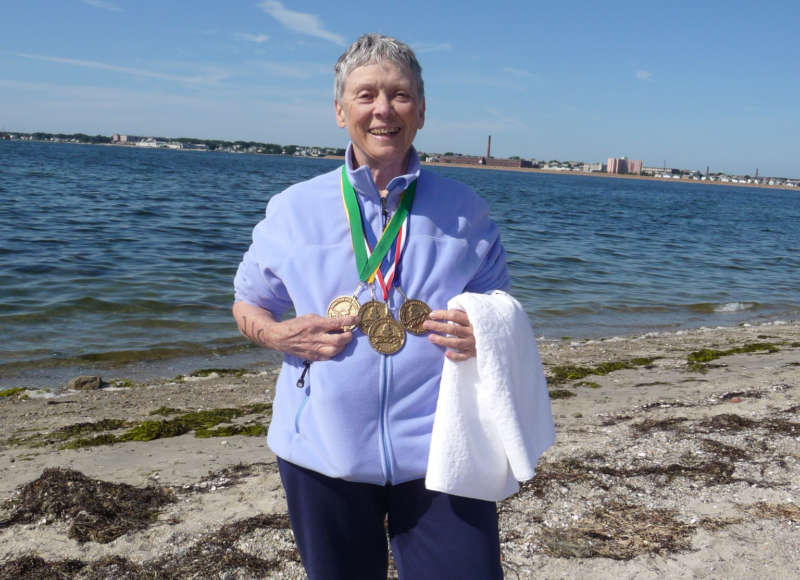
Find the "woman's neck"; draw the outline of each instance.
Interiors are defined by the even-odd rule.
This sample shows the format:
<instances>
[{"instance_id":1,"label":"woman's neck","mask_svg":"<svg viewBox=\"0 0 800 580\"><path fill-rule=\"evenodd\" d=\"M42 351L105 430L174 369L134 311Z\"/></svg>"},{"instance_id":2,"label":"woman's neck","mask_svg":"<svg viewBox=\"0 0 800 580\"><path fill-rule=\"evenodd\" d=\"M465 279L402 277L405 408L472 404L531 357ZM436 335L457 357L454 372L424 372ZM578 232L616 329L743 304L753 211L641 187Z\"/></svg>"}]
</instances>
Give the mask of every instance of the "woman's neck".
<instances>
[{"instance_id":1,"label":"woman's neck","mask_svg":"<svg viewBox=\"0 0 800 580\"><path fill-rule=\"evenodd\" d=\"M359 160L360 155L354 147L351 162L354 169L364 165L368 167L372 176L374 182L381 196L384 197L388 194L387 187L391 180L398 176L406 173L410 154L410 150L399 162L395 161L387 163L378 163L374 162L370 163L369 160Z\"/></svg>"}]
</instances>

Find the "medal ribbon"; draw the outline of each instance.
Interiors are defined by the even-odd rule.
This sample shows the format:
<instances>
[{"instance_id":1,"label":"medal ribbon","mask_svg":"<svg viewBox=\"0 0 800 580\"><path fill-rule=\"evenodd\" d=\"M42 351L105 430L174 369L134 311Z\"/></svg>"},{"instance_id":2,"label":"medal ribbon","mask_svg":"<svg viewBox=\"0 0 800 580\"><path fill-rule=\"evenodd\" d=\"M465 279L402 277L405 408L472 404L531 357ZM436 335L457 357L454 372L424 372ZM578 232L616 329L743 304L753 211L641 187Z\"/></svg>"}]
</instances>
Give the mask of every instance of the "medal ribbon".
<instances>
[{"instance_id":1,"label":"medal ribbon","mask_svg":"<svg viewBox=\"0 0 800 580\"><path fill-rule=\"evenodd\" d=\"M374 249L370 252L365 236L360 208L353 188L348 179L345 166L343 165L341 179L342 195L349 224L359 278L363 282L371 282L377 273L385 294L388 292L402 248L405 236L401 234L413 202L416 186L416 181L412 182L403 194L401 201L396 212L384 230ZM394 259L389 271L389 286L386 285L380 272L380 266L390 249L392 244L399 236Z\"/></svg>"},{"instance_id":2,"label":"medal ribbon","mask_svg":"<svg viewBox=\"0 0 800 580\"><path fill-rule=\"evenodd\" d=\"M383 298L385 302L388 298L388 294L399 269L399 263L407 238L407 230L408 216L406 216L397 235L395 249L394 258L391 262L385 276L379 267L375 273L377 277L383 293ZM366 238L364 240L368 255L370 254L370 250Z\"/></svg>"}]
</instances>

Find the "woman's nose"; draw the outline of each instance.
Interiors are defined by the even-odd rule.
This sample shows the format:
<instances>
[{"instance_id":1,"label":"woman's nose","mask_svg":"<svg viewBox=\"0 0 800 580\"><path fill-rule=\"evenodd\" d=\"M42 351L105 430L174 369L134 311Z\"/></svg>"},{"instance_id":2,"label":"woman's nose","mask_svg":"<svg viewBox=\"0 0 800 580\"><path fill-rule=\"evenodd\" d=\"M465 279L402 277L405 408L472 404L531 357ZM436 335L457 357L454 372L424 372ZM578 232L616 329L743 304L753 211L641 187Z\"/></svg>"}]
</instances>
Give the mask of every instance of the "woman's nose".
<instances>
[{"instance_id":1,"label":"woman's nose","mask_svg":"<svg viewBox=\"0 0 800 580\"><path fill-rule=\"evenodd\" d=\"M391 102L387 95L381 92L377 97L374 103L374 111L376 115L388 115L390 112L392 107Z\"/></svg>"}]
</instances>

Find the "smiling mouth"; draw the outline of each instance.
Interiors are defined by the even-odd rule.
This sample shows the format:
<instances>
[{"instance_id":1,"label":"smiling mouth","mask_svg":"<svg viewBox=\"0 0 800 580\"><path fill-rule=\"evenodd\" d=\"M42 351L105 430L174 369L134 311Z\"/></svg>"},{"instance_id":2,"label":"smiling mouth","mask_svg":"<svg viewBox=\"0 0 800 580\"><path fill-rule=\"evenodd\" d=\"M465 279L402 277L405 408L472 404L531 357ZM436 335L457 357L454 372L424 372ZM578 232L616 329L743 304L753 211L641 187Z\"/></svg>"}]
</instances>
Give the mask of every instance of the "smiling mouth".
<instances>
[{"instance_id":1,"label":"smiling mouth","mask_svg":"<svg viewBox=\"0 0 800 580\"><path fill-rule=\"evenodd\" d=\"M392 135L396 134L400 132L400 127L393 127L391 128L374 128L369 130L370 134L379 136Z\"/></svg>"}]
</instances>

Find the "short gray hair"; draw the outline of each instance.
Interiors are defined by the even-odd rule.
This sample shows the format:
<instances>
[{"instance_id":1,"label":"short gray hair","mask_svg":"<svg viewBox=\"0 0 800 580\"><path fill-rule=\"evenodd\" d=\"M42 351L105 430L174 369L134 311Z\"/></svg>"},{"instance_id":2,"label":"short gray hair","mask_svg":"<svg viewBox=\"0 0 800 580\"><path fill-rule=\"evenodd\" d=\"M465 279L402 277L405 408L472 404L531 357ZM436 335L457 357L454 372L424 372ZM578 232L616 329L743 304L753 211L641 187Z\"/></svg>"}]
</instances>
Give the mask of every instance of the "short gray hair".
<instances>
[{"instance_id":1,"label":"short gray hair","mask_svg":"<svg viewBox=\"0 0 800 580\"><path fill-rule=\"evenodd\" d=\"M422 69L413 51L409 46L395 38L373 33L369 33L361 36L340 56L335 66L334 90L335 98L340 102L347 77L354 69L365 65L389 61L410 71L417 88L417 99L424 100L424 84L422 78Z\"/></svg>"}]
</instances>

